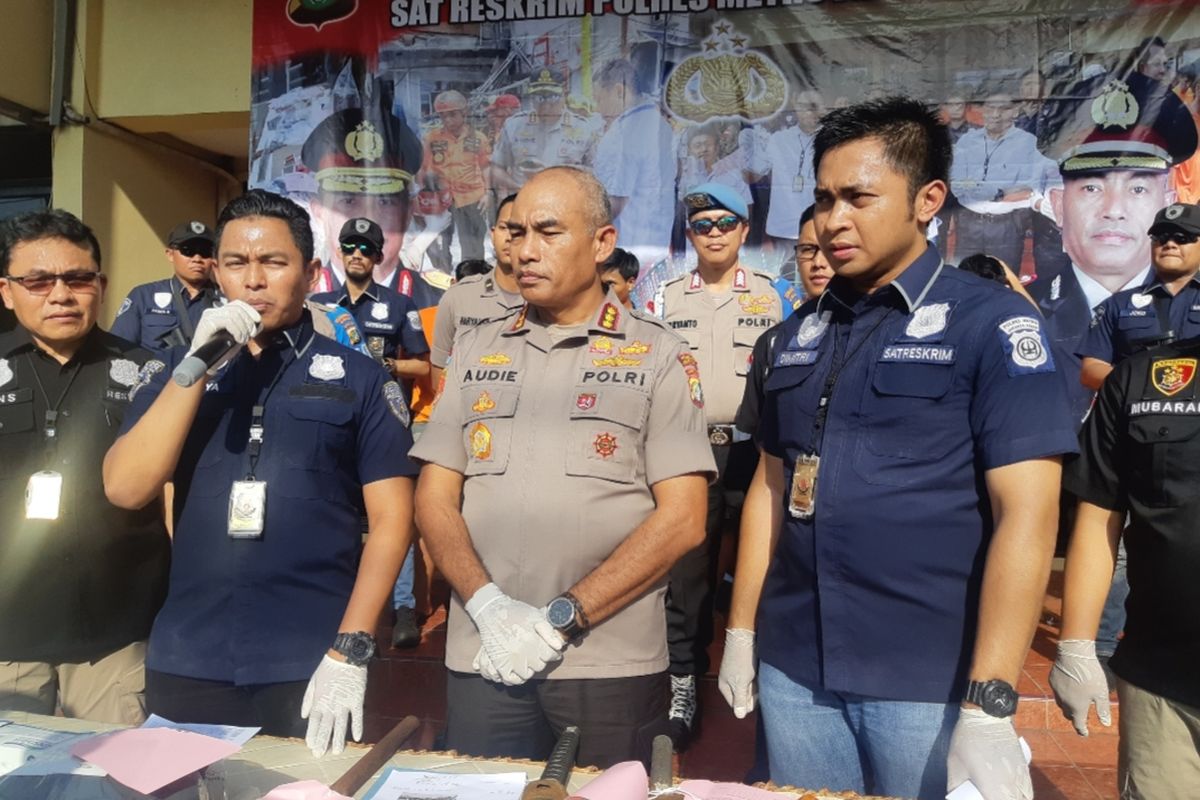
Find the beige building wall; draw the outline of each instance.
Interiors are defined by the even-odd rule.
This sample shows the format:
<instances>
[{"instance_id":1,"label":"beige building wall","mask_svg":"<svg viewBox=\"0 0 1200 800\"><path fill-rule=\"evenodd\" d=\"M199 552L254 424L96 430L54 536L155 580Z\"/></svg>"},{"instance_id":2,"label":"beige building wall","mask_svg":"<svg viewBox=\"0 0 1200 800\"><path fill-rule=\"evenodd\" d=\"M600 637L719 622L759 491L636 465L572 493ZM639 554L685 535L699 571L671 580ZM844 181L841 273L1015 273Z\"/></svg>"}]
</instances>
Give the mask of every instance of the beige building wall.
<instances>
[{"instance_id":1,"label":"beige building wall","mask_svg":"<svg viewBox=\"0 0 1200 800\"><path fill-rule=\"evenodd\" d=\"M6 0L0 3L3 15L0 30L0 50L3 54L3 67L0 71L0 97L40 113L48 113L51 87L53 16L53 3L48 0L33 2Z\"/></svg>"}]
</instances>

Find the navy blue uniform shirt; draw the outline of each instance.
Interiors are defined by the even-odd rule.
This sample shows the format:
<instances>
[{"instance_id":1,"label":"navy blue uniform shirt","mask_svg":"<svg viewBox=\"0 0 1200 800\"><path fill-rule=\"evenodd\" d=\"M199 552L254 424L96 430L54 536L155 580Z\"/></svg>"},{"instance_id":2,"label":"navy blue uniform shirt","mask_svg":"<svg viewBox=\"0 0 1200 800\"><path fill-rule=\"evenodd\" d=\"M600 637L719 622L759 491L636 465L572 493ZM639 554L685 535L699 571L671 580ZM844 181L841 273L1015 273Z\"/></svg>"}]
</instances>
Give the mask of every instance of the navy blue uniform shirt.
<instances>
[{"instance_id":1,"label":"navy blue uniform shirt","mask_svg":"<svg viewBox=\"0 0 1200 800\"><path fill-rule=\"evenodd\" d=\"M1087 335L1076 354L1082 358L1091 357L1113 365L1139 351L1169 341L1190 339L1200 335L1200 279L1193 277L1173 297L1160 280L1155 277L1145 287L1127 290L1112 295L1101 304L1094 315Z\"/></svg>"},{"instance_id":2,"label":"navy blue uniform shirt","mask_svg":"<svg viewBox=\"0 0 1200 800\"><path fill-rule=\"evenodd\" d=\"M400 388L367 357L314 332L307 310L299 324L283 333L256 360L244 349L216 378L210 379L173 477L175 485L173 556L167 599L151 631L146 667L166 673L243 685L308 680L335 637L356 578L361 548L362 485L398 476L415 476L418 468L407 458L411 443ZM265 530L260 540L232 539L227 534L231 483L245 478L250 467L247 446L252 406L265 403L265 437L254 477L267 483ZM168 367L135 394L122 431L132 428L155 400L186 350L170 351ZM267 396L267 389L282 368L282 375Z\"/></svg>"},{"instance_id":3,"label":"navy blue uniform shirt","mask_svg":"<svg viewBox=\"0 0 1200 800\"><path fill-rule=\"evenodd\" d=\"M175 277L135 286L119 308L110 332L147 349L159 351L190 343L196 325L203 311L212 306L217 296L216 289L210 287L200 292L193 298L185 285ZM186 318L181 322L176 306L184 308Z\"/></svg>"},{"instance_id":4,"label":"navy blue uniform shirt","mask_svg":"<svg viewBox=\"0 0 1200 800\"><path fill-rule=\"evenodd\" d=\"M983 569L993 524L983 475L987 470L1030 459L1076 451L1075 427L1038 313L1024 299L1003 287L942 264L932 246L893 282L869 295L856 294L848 282L835 277L821 298L806 303L786 322L774 345L757 438L765 451L784 461L785 495L780 540L765 583L759 614L759 657L801 684L878 698L949 703L962 697L971 655ZM799 520L786 511L796 457L816 451L820 453L813 517ZM842 363L822 427L816 410L835 363Z\"/></svg>"}]
</instances>

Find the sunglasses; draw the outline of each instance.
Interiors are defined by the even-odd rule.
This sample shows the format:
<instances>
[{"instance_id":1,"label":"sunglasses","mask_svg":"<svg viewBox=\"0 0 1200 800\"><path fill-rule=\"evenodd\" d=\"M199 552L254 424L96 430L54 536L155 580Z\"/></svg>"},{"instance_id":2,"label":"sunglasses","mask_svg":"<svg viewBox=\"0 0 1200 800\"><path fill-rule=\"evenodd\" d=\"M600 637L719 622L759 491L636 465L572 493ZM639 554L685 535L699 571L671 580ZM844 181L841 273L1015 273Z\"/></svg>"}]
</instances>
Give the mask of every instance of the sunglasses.
<instances>
[{"instance_id":1,"label":"sunglasses","mask_svg":"<svg viewBox=\"0 0 1200 800\"><path fill-rule=\"evenodd\" d=\"M71 292L94 294L101 275L98 271L78 270L58 274L52 273L38 273L26 276L7 276L8 281L19 284L32 295L39 296L48 295L59 280L63 282Z\"/></svg>"},{"instance_id":2,"label":"sunglasses","mask_svg":"<svg viewBox=\"0 0 1200 800\"><path fill-rule=\"evenodd\" d=\"M794 246L795 260L799 262L806 262L811 261L815 258L819 251L819 246L810 244L803 244Z\"/></svg>"},{"instance_id":3,"label":"sunglasses","mask_svg":"<svg viewBox=\"0 0 1200 800\"><path fill-rule=\"evenodd\" d=\"M689 221L688 225L690 229L694 234L703 236L708 234L712 231L714 227L722 234L727 233L737 228L741 221L736 215L726 215L715 220L709 219L701 219Z\"/></svg>"},{"instance_id":4,"label":"sunglasses","mask_svg":"<svg viewBox=\"0 0 1200 800\"><path fill-rule=\"evenodd\" d=\"M180 245L176 248L180 254L187 258L198 256L202 258L212 258L213 254L213 246L206 243L185 243Z\"/></svg>"},{"instance_id":5,"label":"sunglasses","mask_svg":"<svg viewBox=\"0 0 1200 800\"><path fill-rule=\"evenodd\" d=\"M1186 245L1196 243L1199 237L1195 234L1186 233L1181 231L1170 231L1151 234L1150 237L1154 243L1161 246L1166 244L1172 242L1178 245Z\"/></svg>"},{"instance_id":6,"label":"sunglasses","mask_svg":"<svg viewBox=\"0 0 1200 800\"><path fill-rule=\"evenodd\" d=\"M373 258L376 252L375 248L371 244L364 242L342 242L340 245L341 252L348 255L357 251L369 258Z\"/></svg>"}]
</instances>

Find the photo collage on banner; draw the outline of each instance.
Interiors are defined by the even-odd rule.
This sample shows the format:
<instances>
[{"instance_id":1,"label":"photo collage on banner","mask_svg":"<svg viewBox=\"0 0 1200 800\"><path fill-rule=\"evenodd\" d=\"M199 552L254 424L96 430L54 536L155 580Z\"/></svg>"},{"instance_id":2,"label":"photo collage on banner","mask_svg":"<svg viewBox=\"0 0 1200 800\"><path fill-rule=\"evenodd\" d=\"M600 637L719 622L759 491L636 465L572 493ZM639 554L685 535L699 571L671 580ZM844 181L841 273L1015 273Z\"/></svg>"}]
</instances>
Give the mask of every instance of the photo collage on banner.
<instances>
[{"instance_id":1,"label":"photo collage on banner","mask_svg":"<svg viewBox=\"0 0 1200 800\"><path fill-rule=\"evenodd\" d=\"M1002 259L1029 284L1060 351L1070 360L1097 301L1146 277L1150 255L1146 231L1155 212L1173 200L1195 201L1200 194L1195 152L1200 66L1200 9L1186 0L535 0L255 0L250 185L285 193L310 210L323 267L318 291L340 287L343 273L330 250L345 219L366 215L383 226L386 244L376 279L413 297L422 309L435 306L460 260L491 257L490 229L496 204L543 167L570 163L592 170L613 197L619 245L636 254L642 266L633 301L644 307L663 283L694 268L681 198L690 187L711 180L730 185L750 206L750 234L742 263L796 282L794 252L800 215L813 199L812 140L821 116L833 108L901 92L937 105L955 140L950 199L929 232L948 264L980 251Z\"/></svg>"}]
</instances>

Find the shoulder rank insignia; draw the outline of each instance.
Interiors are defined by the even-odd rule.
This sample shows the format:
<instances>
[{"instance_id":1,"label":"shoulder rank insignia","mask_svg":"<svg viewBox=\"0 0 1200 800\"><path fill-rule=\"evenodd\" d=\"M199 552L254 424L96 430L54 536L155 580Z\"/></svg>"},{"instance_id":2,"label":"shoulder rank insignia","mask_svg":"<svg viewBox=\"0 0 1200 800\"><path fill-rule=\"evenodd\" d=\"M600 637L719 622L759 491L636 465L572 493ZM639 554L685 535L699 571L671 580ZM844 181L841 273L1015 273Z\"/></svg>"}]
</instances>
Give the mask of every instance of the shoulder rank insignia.
<instances>
[{"instance_id":1,"label":"shoulder rank insignia","mask_svg":"<svg viewBox=\"0 0 1200 800\"><path fill-rule=\"evenodd\" d=\"M620 313L616 306L611 303L605 303L602 309L599 321L599 327L611 331L616 330L620 317Z\"/></svg>"}]
</instances>

